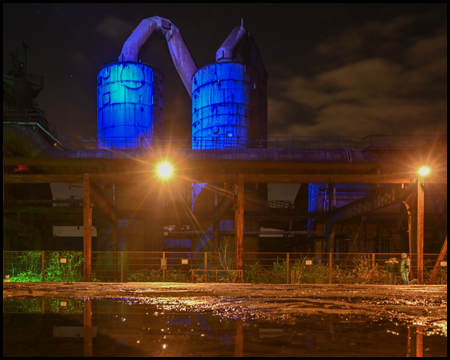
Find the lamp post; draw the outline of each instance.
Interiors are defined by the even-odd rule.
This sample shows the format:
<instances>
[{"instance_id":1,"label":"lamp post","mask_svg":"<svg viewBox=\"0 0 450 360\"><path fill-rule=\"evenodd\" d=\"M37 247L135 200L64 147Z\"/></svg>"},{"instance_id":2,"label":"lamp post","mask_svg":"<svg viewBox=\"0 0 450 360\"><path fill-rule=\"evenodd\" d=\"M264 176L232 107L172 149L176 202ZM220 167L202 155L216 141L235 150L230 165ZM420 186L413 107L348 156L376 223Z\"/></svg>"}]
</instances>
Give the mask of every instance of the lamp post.
<instances>
[{"instance_id":1,"label":"lamp post","mask_svg":"<svg viewBox=\"0 0 450 360\"><path fill-rule=\"evenodd\" d=\"M170 189L169 183L171 185L174 177L174 171L172 165L166 161L162 161L154 168L155 174L159 184L157 188L158 193L157 200L154 211L153 224L154 230L152 236L151 251L164 251L164 225L166 225L164 221L167 196L166 192Z\"/></svg>"},{"instance_id":2,"label":"lamp post","mask_svg":"<svg viewBox=\"0 0 450 360\"><path fill-rule=\"evenodd\" d=\"M425 179L430 173L430 168L424 166L419 169L418 174L419 174L417 182L417 277L419 284L423 284L423 264L424 242L424 189Z\"/></svg>"}]
</instances>

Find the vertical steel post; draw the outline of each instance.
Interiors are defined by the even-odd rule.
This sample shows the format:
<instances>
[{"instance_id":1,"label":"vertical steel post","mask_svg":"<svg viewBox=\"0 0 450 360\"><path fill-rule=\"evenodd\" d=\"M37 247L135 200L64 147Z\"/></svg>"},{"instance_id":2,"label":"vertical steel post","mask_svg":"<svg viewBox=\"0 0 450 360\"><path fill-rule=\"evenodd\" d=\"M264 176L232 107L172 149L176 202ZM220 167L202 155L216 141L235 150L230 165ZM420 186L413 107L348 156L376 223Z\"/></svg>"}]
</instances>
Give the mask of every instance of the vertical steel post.
<instances>
[{"instance_id":1,"label":"vertical steel post","mask_svg":"<svg viewBox=\"0 0 450 360\"><path fill-rule=\"evenodd\" d=\"M118 282L117 269L117 249L118 251L117 242L118 237L117 239L118 223L116 218L112 223L112 229L113 247L113 251L114 271L114 281Z\"/></svg>"},{"instance_id":2,"label":"vertical steel post","mask_svg":"<svg viewBox=\"0 0 450 360\"><path fill-rule=\"evenodd\" d=\"M287 253L286 260L286 283L288 284L290 283L289 278L289 253Z\"/></svg>"},{"instance_id":3,"label":"vertical steel post","mask_svg":"<svg viewBox=\"0 0 450 360\"><path fill-rule=\"evenodd\" d=\"M206 283L208 278L207 273L207 253L205 250L204 257L204 261L205 277L205 281Z\"/></svg>"},{"instance_id":4,"label":"vertical steel post","mask_svg":"<svg viewBox=\"0 0 450 360\"><path fill-rule=\"evenodd\" d=\"M417 277L419 284L423 284L423 262L424 240L424 183L419 180L417 186Z\"/></svg>"},{"instance_id":5,"label":"vertical steel post","mask_svg":"<svg viewBox=\"0 0 450 360\"><path fill-rule=\"evenodd\" d=\"M45 251L42 251L41 254L41 264L42 278L42 282L45 282Z\"/></svg>"},{"instance_id":6,"label":"vertical steel post","mask_svg":"<svg viewBox=\"0 0 450 360\"><path fill-rule=\"evenodd\" d=\"M332 282L332 253L330 250L329 255L329 284L333 283Z\"/></svg>"},{"instance_id":7,"label":"vertical steel post","mask_svg":"<svg viewBox=\"0 0 450 360\"><path fill-rule=\"evenodd\" d=\"M214 197L214 205L213 226L213 268L217 270L217 261L218 263L217 255L219 244L219 233L220 221L218 215L219 215L217 211L218 201L218 184L215 184Z\"/></svg>"},{"instance_id":8,"label":"vertical steel post","mask_svg":"<svg viewBox=\"0 0 450 360\"><path fill-rule=\"evenodd\" d=\"M120 253L120 260L121 276L121 282L124 282L124 258L122 250Z\"/></svg>"},{"instance_id":9,"label":"vertical steel post","mask_svg":"<svg viewBox=\"0 0 450 360\"><path fill-rule=\"evenodd\" d=\"M163 282L167 281L166 280L166 269L164 268L162 269L163 275ZM165 252L163 252L163 259L165 259ZM166 268L167 266L167 261L166 263Z\"/></svg>"},{"instance_id":10,"label":"vertical steel post","mask_svg":"<svg viewBox=\"0 0 450 360\"><path fill-rule=\"evenodd\" d=\"M84 239L83 244L84 266L84 282L90 282L91 278L91 261L92 241L92 206L90 196L90 183L89 174L83 174L83 221Z\"/></svg>"},{"instance_id":11,"label":"vertical steel post","mask_svg":"<svg viewBox=\"0 0 450 360\"><path fill-rule=\"evenodd\" d=\"M238 174L237 179L237 187L238 185L237 194L235 214L235 238L236 246L235 244L236 252L236 270L240 270L243 271L243 263L244 241L244 174Z\"/></svg>"},{"instance_id":12,"label":"vertical steel post","mask_svg":"<svg viewBox=\"0 0 450 360\"><path fill-rule=\"evenodd\" d=\"M374 277L375 273L374 275L375 267L375 253L372 253L372 277L371 281L372 285L374 282Z\"/></svg>"}]
</instances>

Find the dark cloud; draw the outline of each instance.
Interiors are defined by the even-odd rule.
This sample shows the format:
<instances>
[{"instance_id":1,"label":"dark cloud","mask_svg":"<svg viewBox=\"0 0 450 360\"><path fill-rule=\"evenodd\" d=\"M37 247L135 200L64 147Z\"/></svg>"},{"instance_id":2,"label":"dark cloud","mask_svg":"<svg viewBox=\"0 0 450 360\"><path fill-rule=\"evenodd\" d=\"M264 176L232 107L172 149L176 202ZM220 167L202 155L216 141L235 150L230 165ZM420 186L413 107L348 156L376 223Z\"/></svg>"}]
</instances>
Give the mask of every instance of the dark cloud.
<instances>
[{"instance_id":1,"label":"dark cloud","mask_svg":"<svg viewBox=\"0 0 450 360\"><path fill-rule=\"evenodd\" d=\"M447 79L447 37L442 28L427 36L411 36L404 42L405 28L412 28L419 17L408 16L395 18L388 22L381 23L372 21L355 29L345 31L317 44L315 51L320 63L330 58L334 67L327 70L320 69L312 76L304 76L293 73L288 77L273 80L277 91L271 93L269 100L269 112L272 135L290 134L300 136L339 135L363 137L369 134L420 134L446 133L447 103L446 87ZM309 116L302 117L290 112L292 102L308 109ZM395 49L395 57L390 53Z\"/></svg>"}]
</instances>

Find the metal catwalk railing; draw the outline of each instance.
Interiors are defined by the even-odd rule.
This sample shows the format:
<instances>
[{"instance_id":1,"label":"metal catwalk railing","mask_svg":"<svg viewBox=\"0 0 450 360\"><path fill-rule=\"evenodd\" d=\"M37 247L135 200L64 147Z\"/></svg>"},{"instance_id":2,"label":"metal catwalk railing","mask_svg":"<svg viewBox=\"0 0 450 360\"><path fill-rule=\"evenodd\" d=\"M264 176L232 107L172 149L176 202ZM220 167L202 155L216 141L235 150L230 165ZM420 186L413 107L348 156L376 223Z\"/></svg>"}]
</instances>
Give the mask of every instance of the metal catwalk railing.
<instances>
[{"instance_id":1,"label":"metal catwalk railing","mask_svg":"<svg viewBox=\"0 0 450 360\"><path fill-rule=\"evenodd\" d=\"M371 135L362 139L354 137L336 136L321 137L307 136L298 136L294 137L284 136L263 138L257 137L229 137L225 136L195 137L180 136L136 137L103 137L96 140L88 140L80 138L72 138L70 144L71 149L116 149L120 150L133 149L163 149L168 150L175 149L179 150L194 149L200 150L223 149L257 149L280 150L319 150L349 148L360 150L371 148L408 148L423 145L435 140L437 136L431 135L392 136Z\"/></svg>"},{"instance_id":2,"label":"metal catwalk railing","mask_svg":"<svg viewBox=\"0 0 450 360\"><path fill-rule=\"evenodd\" d=\"M387 260L393 257L397 258L399 269L401 260L399 253L323 253L273 252L244 252L244 272L235 269L235 254L230 252L141 252L122 251L114 252L99 252L93 251L92 257L91 280L105 282L225 282L312 284L389 284L389 277L386 270ZM83 280L83 253L70 251L3 251L3 277L5 282L6 275L13 282L48 281L78 282ZM427 283L439 254L424 254L424 282ZM446 255L435 282L441 284L447 284ZM417 282L416 254L412 254L410 281ZM398 268L395 280L399 285L402 281Z\"/></svg>"},{"instance_id":3,"label":"metal catwalk railing","mask_svg":"<svg viewBox=\"0 0 450 360\"><path fill-rule=\"evenodd\" d=\"M3 123L10 123L22 125L40 129L44 133L48 135L55 143L59 145L64 149L69 149L71 145L71 140L69 136L57 126L50 122L43 112L38 109L25 109L21 110L13 110L3 111Z\"/></svg>"},{"instance_id":4,"label":"metal catwalk railing","mask_svg":"<svg viewBox=\"0 0 450 360\"><path fill-rule=\"evenodd\" d=\"M70 137L58 127L49 121L40 109L24 109L3 111L3 122L38 127L62 147L66 149L145 149L149 148L164 149L196 149L200 150L209 149L267 149L271 150L328 149L351 148L359 150L364 150L370 148L406 148L415 147L426 144L436 139L438 135L369 135L362 139L356 137L346 136L281 136L264 138L260 137L218 136L199 137L183 136L139 136L117 137L101 137L95 140L78 137Z\"/></svg>"}]
</instances>

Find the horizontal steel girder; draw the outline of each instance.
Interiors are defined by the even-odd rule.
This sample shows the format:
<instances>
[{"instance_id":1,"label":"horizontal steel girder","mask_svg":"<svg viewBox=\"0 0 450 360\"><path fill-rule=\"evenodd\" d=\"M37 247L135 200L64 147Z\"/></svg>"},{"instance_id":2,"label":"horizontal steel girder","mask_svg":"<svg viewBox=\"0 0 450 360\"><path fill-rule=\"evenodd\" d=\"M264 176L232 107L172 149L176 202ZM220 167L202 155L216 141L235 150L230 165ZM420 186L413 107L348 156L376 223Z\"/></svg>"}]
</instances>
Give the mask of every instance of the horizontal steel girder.
<instances>
[{"instance_id":1,"label":"horizontal steel girder","mask_svg":"<svg viewBox=\"0 0 450 360\"><path fill-rule=\"evenodd\" d=\"M244 177L244 183L344 183L403 184L412 182L409 174L312 174L246 174ZM83 178L83 174L30 174L24 175L20 174L5 174L3 177L3 183L81 183ZM149 174L140 174L118 173L116 174L92 174L90 177L94 183L150 183L154 181ZM184 177L180 180L199 183L203 182L210 183L232 183L236 181L236 175L224 174L201 174L189 177ZM431 179L426 183L447 183L447 176L446 174Z\"/></svg>"}]
</instances>

